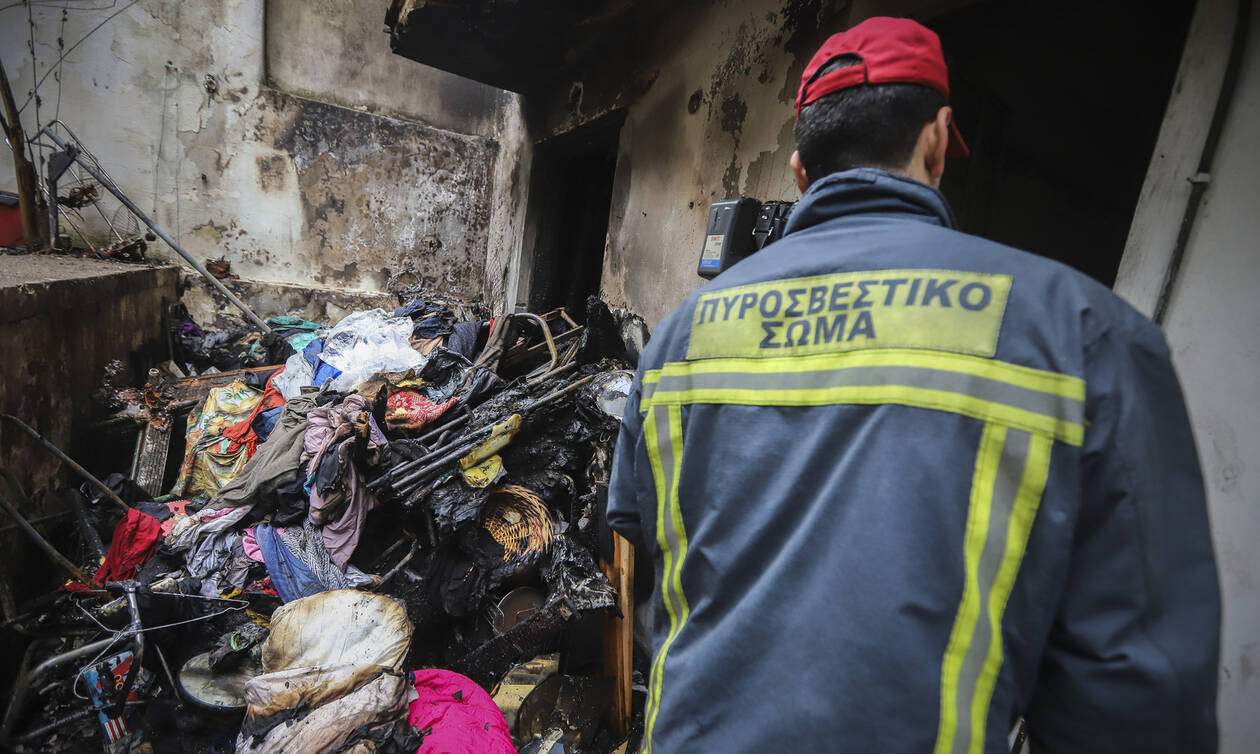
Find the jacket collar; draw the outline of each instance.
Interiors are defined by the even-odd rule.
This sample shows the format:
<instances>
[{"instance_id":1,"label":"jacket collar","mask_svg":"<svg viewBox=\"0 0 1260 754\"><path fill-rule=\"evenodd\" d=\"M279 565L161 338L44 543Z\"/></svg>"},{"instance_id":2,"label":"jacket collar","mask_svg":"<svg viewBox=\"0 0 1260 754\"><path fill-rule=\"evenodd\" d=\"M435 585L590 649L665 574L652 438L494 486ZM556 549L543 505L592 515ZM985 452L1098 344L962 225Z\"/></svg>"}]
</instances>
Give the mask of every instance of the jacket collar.
<instances>
[{"instance_id":1,"label":"jacket collar","mask_svg":"<svg viewBox=\"0 0 1260 754\"><path fill-rule=\"evenodd\" d=\"M956 227L955 218L944 196L936 189L904 176L873 168L858 168L832 174L813 183L798 202L785 227L785 235L843 216L870 213L906 215L929 223L951 228Z\"/></svg>"}]
</instances>

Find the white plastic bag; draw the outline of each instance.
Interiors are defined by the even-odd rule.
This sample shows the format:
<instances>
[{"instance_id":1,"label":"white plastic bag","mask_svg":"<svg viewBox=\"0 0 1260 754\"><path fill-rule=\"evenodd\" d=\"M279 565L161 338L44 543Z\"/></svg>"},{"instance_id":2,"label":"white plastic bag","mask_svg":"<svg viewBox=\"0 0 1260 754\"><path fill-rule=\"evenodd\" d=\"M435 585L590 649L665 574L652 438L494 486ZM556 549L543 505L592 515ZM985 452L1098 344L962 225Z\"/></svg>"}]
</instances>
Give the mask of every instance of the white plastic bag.
<instances>
[{"instance_id":1,"label":"white plastic bag","mask_svg":"<svg viewBox=\"0 0 1260 754\"><path fill-rule=\"evenodd\" d=\"M427 359L410 346L410 338L414 325L411 319L406 317L390 317L382 308L354 313L341 320L330 332L324 343L321 359L343 373L331 383L331 388L338 391L349 391L360 383L381 372L395 372L422 367Z\"/></svg>"},{"instance_id":2,"label":"white plastic bag","mask_svg":"<svg viewBox=\"0 0 1260 754\"><path fill-rule=\"evenodd\" d=\"M268 673L289 669L340 664L367 664L395 668L400 667L408 647L413 629L401 604L386 596L350 589L342 589L318 593L287 603L276 610L271 619L271 633L262 648L263 669Z\"/></svg>"},{"instance_id":3,"label":"white plastic bag","mask_svg":"<svg viewBox=\"0 0 1260 754\"><path fill-rule=\"evenodd\" d=\"M314 378L314 370L310 363L300 351L286 359L284 371L273 378L272 385L287 402L301 393L301 387L311 385Z\"/></svg>"}]
</instances>

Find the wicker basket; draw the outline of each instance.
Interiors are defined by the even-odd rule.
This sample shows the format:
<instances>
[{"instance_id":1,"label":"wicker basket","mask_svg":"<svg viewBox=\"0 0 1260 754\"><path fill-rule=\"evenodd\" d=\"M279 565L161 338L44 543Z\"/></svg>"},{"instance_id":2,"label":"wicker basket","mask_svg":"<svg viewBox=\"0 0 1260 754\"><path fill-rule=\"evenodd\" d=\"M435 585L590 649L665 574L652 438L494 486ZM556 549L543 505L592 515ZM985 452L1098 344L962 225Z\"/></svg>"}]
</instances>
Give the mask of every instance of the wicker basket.
<instances>
[{"instance_id":1,"label":"wicker basket","mask_svg":"<svg viewBox=\"0 0 1260 754\"><path fill-rule=\"evenodd\" d=\"M519 557L534 557L545 553L552 541L555 532L548 508L538 495L529 489L519 485L507 485L492 490L482 513L482 525L504 549L503 559L505 563Z\"/></svg>"}]
</instances>

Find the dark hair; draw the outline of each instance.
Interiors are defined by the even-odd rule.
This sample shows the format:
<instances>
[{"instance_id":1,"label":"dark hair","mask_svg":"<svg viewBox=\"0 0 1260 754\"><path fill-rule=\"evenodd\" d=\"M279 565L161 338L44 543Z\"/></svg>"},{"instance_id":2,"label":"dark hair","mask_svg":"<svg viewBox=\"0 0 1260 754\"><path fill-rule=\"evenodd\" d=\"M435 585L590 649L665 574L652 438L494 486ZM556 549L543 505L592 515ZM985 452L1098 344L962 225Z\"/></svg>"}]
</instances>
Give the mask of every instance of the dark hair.
<instances>
[{"instance_id":1,"label":"dark hair","mask_svg":"<svg viewBox=\"0 0 1260 754\"><path fill-rule=\"evenodd\" d=\"M857 167L900 169L908 163L924 126L933 120L946 100L941 93L929 87L908 83L861 84L825 95L802 108L794 132L801 160L811 181L833 173ZM821 68L815 76L860 63L857 55L842 55Z\"/></svg>"}]
</instances>

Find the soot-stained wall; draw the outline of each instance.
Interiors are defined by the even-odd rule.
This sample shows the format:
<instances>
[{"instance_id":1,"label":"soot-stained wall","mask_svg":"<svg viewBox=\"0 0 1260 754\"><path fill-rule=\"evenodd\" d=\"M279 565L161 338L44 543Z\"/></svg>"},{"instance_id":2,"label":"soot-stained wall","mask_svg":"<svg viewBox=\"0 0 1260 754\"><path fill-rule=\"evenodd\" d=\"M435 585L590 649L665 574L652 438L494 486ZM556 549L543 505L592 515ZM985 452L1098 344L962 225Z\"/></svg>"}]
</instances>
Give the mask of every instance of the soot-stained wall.
<instances>
[{"instance_id":1,"label":"soot-stained wall","mask_svg":"<svg viewBox=\"0 0 1260 754\"><path fill-rule=\"evenodd\" d=\"M381 290L393 275L466 298L482 297L500 108L508 94L392 55L383 28L384 4L370 0L334 3L296 0L211 0L191 4L174 0L140 0L103 9L31 5L9 6L0 11L0 53L21 102L35 92L21 117L29 135L55 115L79 135L131 198L200 260L225 257L242 279L330 288ZM0 188L14 188L9 160L0 158ZM87 212L87 224L101 241L103 224ZM154 255L179 260L159 243Z\"/></svg>"},{"instance_id":2,"label":"soot-stained wall","mask_svg":"<svg viewBox=\"0 0 1260 754\"><path fill-rule=\"evenodd\" d=\"M695 273L710 202L743 194L766 200L794 200L798 194L787 164L793 147L794 99L804 65L824 38L845 25L849 7L843 0L734 0L679 11L658 40L629 71L624 60L607 60L608 70L595 68L576 76L562 97L527 104L535 135L563 133L619 108L627 112L620 140L601 290L606 300L641 314L653 326L703 281Z\"/></svg>"},{"instance_id":3,"label":"soot-stained wall","mask_svg":"<svg viewBox=\"0 0 1260 754\"><path fill-rule=\"evenodd\" d=\"M494 150L483 138L436 130L407 121L379 116L265 89L221 132L214 127L206 144L190 133L194 159L219 160L218 142L249 144L228 157L217 180L204 179L202 190L213 197L206 218L188 229L186 248L200 255L224 254L234 261L234 271L248 278L278 282L308 282L331 287L383 289L392 276L409 273L421 283L440 286L453 295L475 297L481 293L489 214L488 190Z\"/></svg>"}]
</instances>

